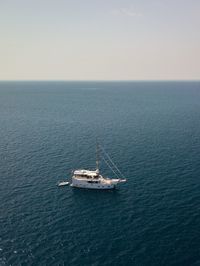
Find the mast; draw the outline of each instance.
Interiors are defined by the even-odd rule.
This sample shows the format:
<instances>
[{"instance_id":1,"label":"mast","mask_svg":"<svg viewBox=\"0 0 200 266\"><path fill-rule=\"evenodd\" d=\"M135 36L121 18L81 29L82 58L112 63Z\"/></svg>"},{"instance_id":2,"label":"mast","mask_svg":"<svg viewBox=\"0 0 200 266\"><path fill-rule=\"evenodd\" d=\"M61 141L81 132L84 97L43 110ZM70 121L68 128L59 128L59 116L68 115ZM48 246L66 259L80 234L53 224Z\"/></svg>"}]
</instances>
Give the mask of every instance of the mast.
<instances>
[{"instance_id":1,"label":"mast","mask_svg":"<svg viewBox=\"0 0 200 266\"><path fill-rule=\"evenodd\" d=\"M99 175L99 145L97 139L96 142L96 171Z\"/></svg>"}]
</instances>

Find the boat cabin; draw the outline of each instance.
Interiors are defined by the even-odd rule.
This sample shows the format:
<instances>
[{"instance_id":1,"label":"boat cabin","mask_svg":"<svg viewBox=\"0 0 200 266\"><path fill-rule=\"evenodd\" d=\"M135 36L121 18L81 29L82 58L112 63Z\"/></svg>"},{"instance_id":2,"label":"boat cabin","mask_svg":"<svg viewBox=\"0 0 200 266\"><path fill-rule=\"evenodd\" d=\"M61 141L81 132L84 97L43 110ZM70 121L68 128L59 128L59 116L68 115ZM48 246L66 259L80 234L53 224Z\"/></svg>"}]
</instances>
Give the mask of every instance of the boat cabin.
<instances>
[{"instance_id":1,"label":"boat cabin","mask_svg":"<svg viewBox=\"0 0 200 266\"><path fill-rule=\"evenodd\" d=\"M84 178L89 179L95 179L99 178L99 173L98 171L82 170L77 170L75 171L74 172L74 176L77 178L81 178L86 179Z\"/></svg>"}]
</instances>

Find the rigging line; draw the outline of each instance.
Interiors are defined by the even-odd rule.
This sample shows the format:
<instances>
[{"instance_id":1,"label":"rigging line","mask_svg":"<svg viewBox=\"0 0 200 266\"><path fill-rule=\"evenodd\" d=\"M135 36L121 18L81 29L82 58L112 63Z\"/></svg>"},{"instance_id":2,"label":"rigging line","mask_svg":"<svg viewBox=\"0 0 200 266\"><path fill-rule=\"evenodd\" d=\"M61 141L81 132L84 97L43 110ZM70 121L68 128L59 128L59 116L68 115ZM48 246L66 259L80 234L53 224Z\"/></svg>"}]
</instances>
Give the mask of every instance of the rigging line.
<instances>
[{"instance_id":1,"label":"rigging line","mask_svg":"<svg viewBox=\"0 0 200 266\"><path fill-rule=\"evenodd\" d=\"M109 155L110 154L107 154L105 150L104 151L111 162L112 164L121 176L121 177L125 178L125 177L121 171L119 169L115 163L114 163Z\"/></svg>"},{"instance_id":2,"label":"rigging line","mask_svg":"<svg viewBox=\"0 0 200 266\"><path fill-rule=\"evenodd\" d=\"M111 170L116 176L118 179L119 177L117 174L109 164L107 160L106 162L106 159L103 157L102 157L104 161Z\"/></svg>"},{"instance_id":3,"label":"rigging line","mask_svg":"<svg viewBox=\"0 0 200 266\"><path fill-rule=\"evenodd\" d=\"M112 167L114 167L115 171L116 169L118 173L122 176L123 176L123 175L114 163L110 157L103 148L104 147L100 147L102 148L102 150L107 157L107 158L112 165ZM102 155L102 157L103 157L103 156Z\"/></svg>"},{"instance_id":4,"label":"rigging line","mask_svg":"<svg viewBox=\"0 0 200 266\"><path fill-rule=\"evenodd\" d=\"M120 178L117 173L112 169L114 168L111 168L111 167L108 162L109 161L107 161L104 159L103 158L104 161L114 174L117 178Z\"/></svg>"},{"instance_id":5,"label":"rigging line","mask_svg":"<svg viewBox=\"0 0 200 266\"><path fill-rule=\"evenodd\" d=\"M104 148L100 145L99 146L101 149L103 151L110 161L115 168L122 177L125 178L125 177L119 169L112 160L111 158L107 153Z\"/></svg>"}]
</instances>

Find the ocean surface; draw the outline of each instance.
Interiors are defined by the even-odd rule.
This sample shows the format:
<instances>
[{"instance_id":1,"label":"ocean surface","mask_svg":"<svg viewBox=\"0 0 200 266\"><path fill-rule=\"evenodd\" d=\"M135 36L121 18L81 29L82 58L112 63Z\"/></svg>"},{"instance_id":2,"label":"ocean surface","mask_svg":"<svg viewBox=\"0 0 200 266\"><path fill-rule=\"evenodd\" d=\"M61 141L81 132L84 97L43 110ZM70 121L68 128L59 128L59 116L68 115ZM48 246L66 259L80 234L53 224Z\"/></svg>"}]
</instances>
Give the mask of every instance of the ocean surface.
<instances>
[{"instance_id":1,"label":"ocean surface","mask_svg":"<svg viewBox=\"0 0 200 266\"><path fill-rule=\"evenodd\" d=\"M166 265L200 265L200 82L0 82L0 265L70 265L77 266L92 265L96 266L111 265L161 266ZM83 168L95 169L95 147L96 137L126 177L128 181L113 191L98 191L74 189L68 186L60 188L56 185L58 181L70 178L72 169ZM101 162L101 171L105 176L114 177L108 168Z\"/></svg>"}]
</instances>

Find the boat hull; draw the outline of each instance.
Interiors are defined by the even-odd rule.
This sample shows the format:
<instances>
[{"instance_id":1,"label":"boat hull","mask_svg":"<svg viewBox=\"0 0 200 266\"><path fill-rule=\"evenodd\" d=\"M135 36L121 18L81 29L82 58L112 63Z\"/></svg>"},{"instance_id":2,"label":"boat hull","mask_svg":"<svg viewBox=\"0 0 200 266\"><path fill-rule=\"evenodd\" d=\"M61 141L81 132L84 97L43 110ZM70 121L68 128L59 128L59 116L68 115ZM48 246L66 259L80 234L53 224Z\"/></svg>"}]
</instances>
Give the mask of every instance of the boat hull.
<instances>
[{"instance_id":1,"label":"boat hull","mask_svg":"<svg viewBox=\"0 0 200 266\"><path fill-rule=\"evenodd\" d=\"M91 187L93 186L89 187L90 186L77 185L71 184L70 186L74 188L88 189L99 190L112 190L116 188L116 186L108 187L104 187L106 186L102 187L93 187L95 186Z\"/></svg>"},{"instance_id":2,"label":"boat hull","mask_svg":"<svg viewBox=\"0 0 200 266\"><path fill-rule=\"evenodd\" d=\"M78 182L76 179L72 178L72 182L70 186L73 187L78 188L93 189L106 190L110 190L115 188L115 184L104 184L100 182L101 183L89 183L86 181L82 181L78 180Z\"/></svg>"}]
</instances>

